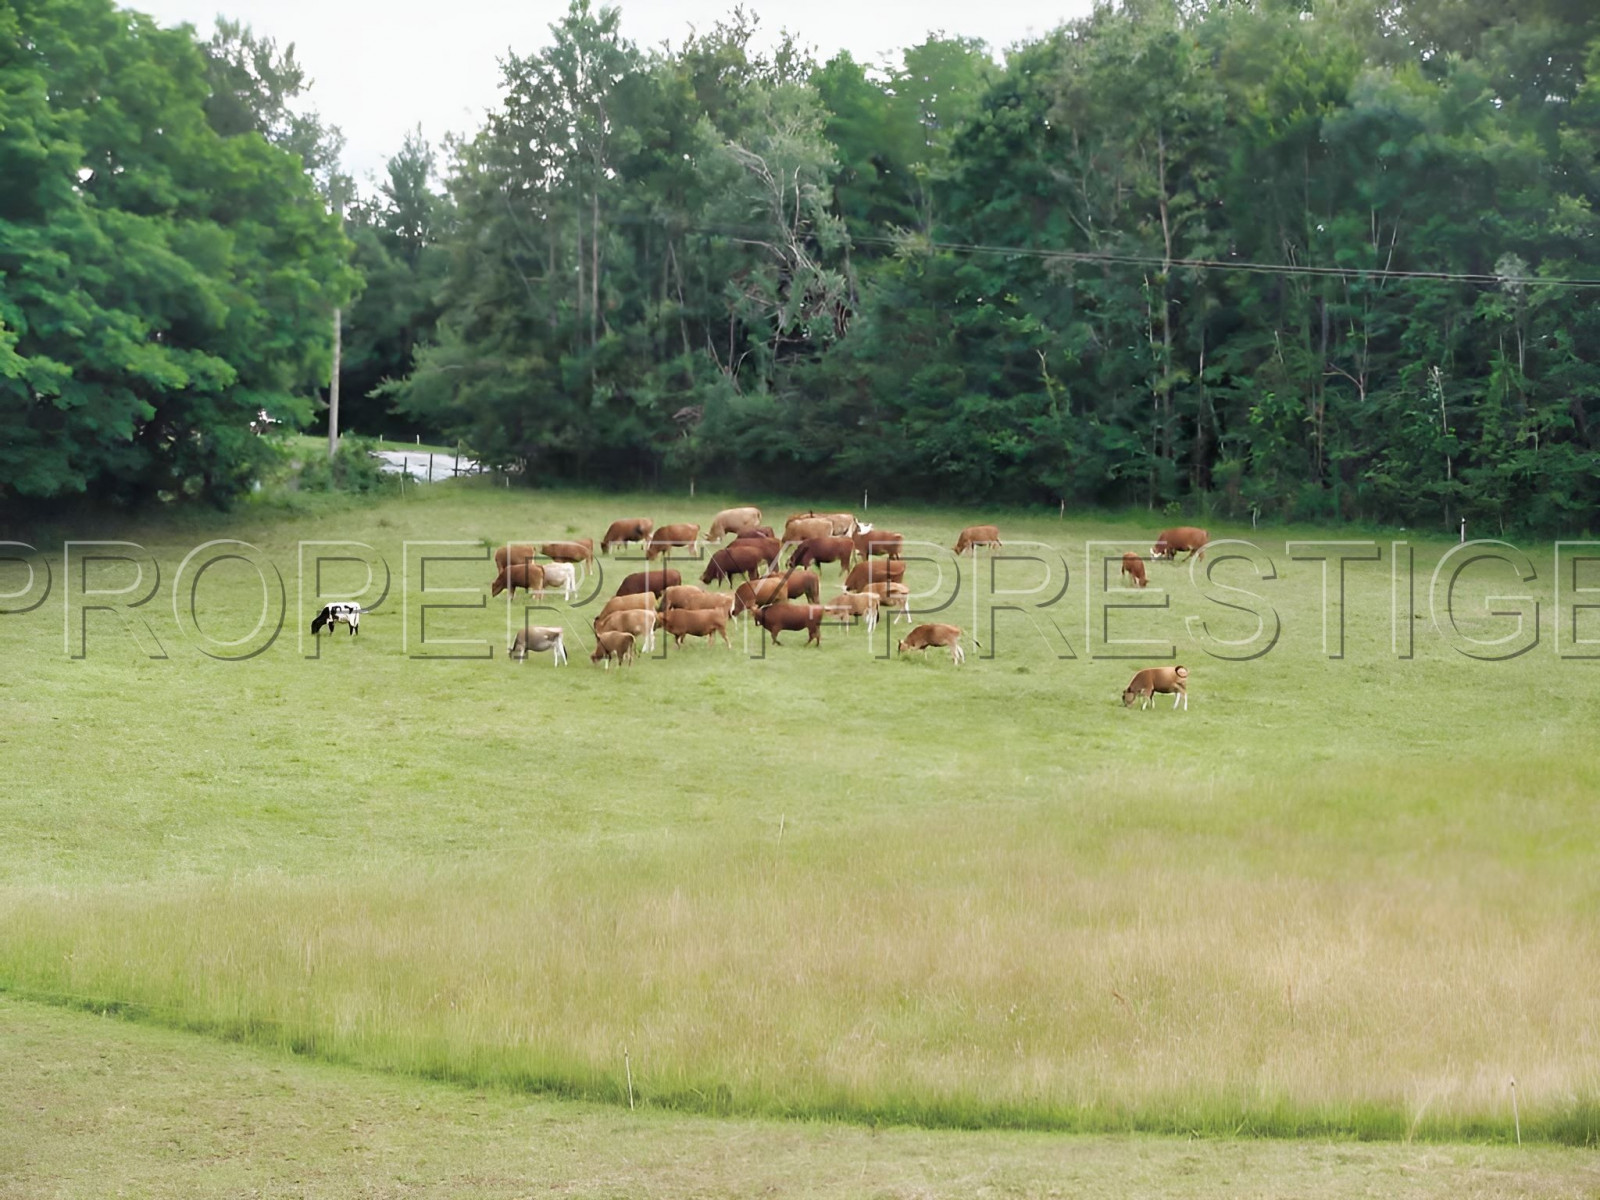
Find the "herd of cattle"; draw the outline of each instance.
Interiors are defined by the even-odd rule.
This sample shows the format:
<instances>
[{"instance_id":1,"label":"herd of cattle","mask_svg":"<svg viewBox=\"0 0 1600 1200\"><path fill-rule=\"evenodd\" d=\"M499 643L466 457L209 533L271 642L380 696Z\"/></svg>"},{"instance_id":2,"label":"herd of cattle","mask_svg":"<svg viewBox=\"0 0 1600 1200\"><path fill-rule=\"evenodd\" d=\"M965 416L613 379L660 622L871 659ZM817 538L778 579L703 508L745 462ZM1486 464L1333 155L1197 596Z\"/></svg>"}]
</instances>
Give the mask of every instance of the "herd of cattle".
<instances>
[{"instance_id":1,"label":"herd of cattle","mask_svg":"<svg viewBox=\"0 0 1600 1200\"><path fill-rule=\"evenodd\" d=\"M539 597L554 589L570 601L576 593L579 570L615 548L642 543L647 564L663 557L663 565L628 575L594 619L594 663L632 663L636 648L653 651L658 628L682 646L688 637L720 638L729 648L728 625L746 612L777 644L780 633L806 631L808 644L819 643L823 621L864 622L870 634L886 608L909 623L911 615L901 533L878 529L846 512L794 514L780 536L762 522L762 510L751 505L717 512L705 537L707 545L729 538L709 555L698 585L684 583L681 572L667 565L674 549L699 554L701 526L687 523L657 526L647 517L613 521L597 547L593 539L501 545L493 552L497 570L490 595L521 590ZM1153 705L1155 694L1169 694L1187 710L1187 669L1181 666L1141 669L1123 692L1123 704ZM960 625L919 623L898 643L898 652L946 647L957 666L965 660ZM561 626L528 626L517 633L509 652L516 662L533 653L550 652L555 666L567 661ZM1162 532L1151 550L1151 559L1174 559L1179 552L1202 558L1208 539L1205 530L1184 526ZM999 530L991 524L962 529L953 550L958 554L1002 547ZM325 606L313 622L312 632L343 622L355 633L363 610L352 603ZM823 604L818 566L838 564L843 591ZM1137 587L1147 586L1143 558L1128 552L1121 568ZM709 590L727 583L732 591Z\"/></svg>"}]
</instances>

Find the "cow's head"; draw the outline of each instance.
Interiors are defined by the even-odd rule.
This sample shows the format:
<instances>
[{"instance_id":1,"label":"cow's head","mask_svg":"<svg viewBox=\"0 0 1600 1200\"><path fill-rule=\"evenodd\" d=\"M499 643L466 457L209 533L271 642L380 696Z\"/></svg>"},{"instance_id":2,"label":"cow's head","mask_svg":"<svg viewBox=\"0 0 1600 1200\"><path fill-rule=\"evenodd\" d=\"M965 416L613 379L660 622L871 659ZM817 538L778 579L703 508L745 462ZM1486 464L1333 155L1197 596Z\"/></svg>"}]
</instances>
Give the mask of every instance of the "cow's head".
<instances>
[{"instance_id":1,"label":"cow's head","mask_svg":"<svg viewBox=\"0 0 1600 1200\"><path fill-rule=\"evenodd\" d=\"M1150 553L1153 559L1160 559L1175 556L1175 551L1170 549L1164 539L1159 541L1152 546Z\"/></svg>"},{"instance_id":2,"label":"cow's head","mask_svg":"<svg viewBox=\"0 0 1600 1200\"><path fill-rule=\"evenodd\" d=\"M874 525L869 522L858 522L855 528L856 534L868 534L874 529Z\"/></svg>"}]
</instances>

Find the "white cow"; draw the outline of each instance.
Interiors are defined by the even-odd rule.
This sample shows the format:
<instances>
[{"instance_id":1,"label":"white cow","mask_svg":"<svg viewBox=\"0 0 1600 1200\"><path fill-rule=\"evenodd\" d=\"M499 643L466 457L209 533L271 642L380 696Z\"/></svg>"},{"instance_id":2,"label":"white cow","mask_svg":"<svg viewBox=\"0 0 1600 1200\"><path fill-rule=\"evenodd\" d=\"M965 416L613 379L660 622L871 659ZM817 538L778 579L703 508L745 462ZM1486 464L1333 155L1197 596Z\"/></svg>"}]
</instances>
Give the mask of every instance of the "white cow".
<instances>
[{"instance_id":1,"label":"white cow","mask_svg":"<svg viewBox=\"0 0 1600 1200\"><path fill-rule=\"evenodd\" d=\"M553 651L553 665L563 665L568 661L564 646L562 629L558 627L526 627L517 634L509 650L511 658L518 662L524 661L529 652Z\"/></svg>"},{"instance_id":2,"label":"white cow","mask_svg":"<svg viewBox=\"0 0 1600 1200\"><path fill-rule=\"evenodd\" d=\"M542 563L544 587L549 588L557 588L562 591L565 599L570 603L577 593L577 566L572 563Z\"/></svg>"}]
</instances>

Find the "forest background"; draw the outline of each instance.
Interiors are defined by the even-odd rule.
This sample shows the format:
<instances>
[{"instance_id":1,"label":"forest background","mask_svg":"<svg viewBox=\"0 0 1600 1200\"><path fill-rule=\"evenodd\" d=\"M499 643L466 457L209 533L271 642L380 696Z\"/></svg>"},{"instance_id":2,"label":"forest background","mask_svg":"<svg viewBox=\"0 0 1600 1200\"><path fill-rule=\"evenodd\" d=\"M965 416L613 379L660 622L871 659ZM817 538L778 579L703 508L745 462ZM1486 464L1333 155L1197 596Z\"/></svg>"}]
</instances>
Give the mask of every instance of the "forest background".
<instances>
[{"instance_id":1,"label":"forest background","mask_svg":"<svg viewBox=\"0 0 1600 1200\"><path fill-rule=\"evenodd\" d=\"M1143 505L1168 511L1556 531L1590 528L1600 490L1600 364L1594 200L1600 185L1600 10L1582 0L1126 0L995 55L982 43L934 35L881 65L815 57L788 37L766 50L744 11L674 47L640 49L619 36L617 11L576 0L544 46L505 59L502 102L477 133L437 148L412 137L364 192L339 171L339 132L321 122L293 51L224 21L204 39L99 0L9 0L0 7L0 505L24 513L76 496L131 506L188 498L231 504L282 450L262 429L322 428L337 328L343 428L457 444L530 482L655 488L684 486L1006 504Z\"/></svg>"}]
</instances>

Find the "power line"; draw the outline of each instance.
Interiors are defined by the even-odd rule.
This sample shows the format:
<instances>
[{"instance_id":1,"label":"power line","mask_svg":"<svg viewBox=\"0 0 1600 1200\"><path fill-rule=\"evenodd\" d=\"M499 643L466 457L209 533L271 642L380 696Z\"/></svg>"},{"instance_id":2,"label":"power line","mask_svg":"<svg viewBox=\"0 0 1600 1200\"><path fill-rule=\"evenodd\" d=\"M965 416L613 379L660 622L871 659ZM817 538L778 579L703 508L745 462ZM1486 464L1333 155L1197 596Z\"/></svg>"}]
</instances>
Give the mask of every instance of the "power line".
<instances>
[{"instance_id":1,"label":"power line","mask_svg":"<svg viewBox=\"0 0 1600 1200\"><path fill-rule=\"evenodd\" d=\"M905 238L867 234L847 234L850 245L896 249L911 244L928 250L959 254L1030 258L1087 265L1172 269L1177 268L1340 279L1419 280L1497 286L1539 287L1565 289L1600 289L1600 278L1512 275L1367 267L1346 267L1288 263L1268 263L1239 259L1173 258L1113 251L1085 251L939 241L917 237ZM710 237L765 240L771 238L771 229L684 224L675 226L678 233ZM672 227L670 219L657 215L616 214L610 219L612 224Z\"/></svg>"},{"instance_id":2,"label":"power line","mask_svg":"<svg viewBox=\"0 0 1600 1200\"><path fill-rule=\"evenodd\" d=\"M1507 275L1435 271L1402 270L1387 268L1334 267L1287 263L1263 263L1246 260L1186 258L1163 259L1157 256L1110 252L1058 250L933 241L920 242L929 249L956 253L1035 258L1093 265L1123 265L1158 268L1182 268L1339 278L1409 279L1496 285L1532 285L1563 288L1600 288L1600 279ZM894 247L903 243L893 238L865 235L851 239L856 244Z\"/></svg>"}]
</instances>

